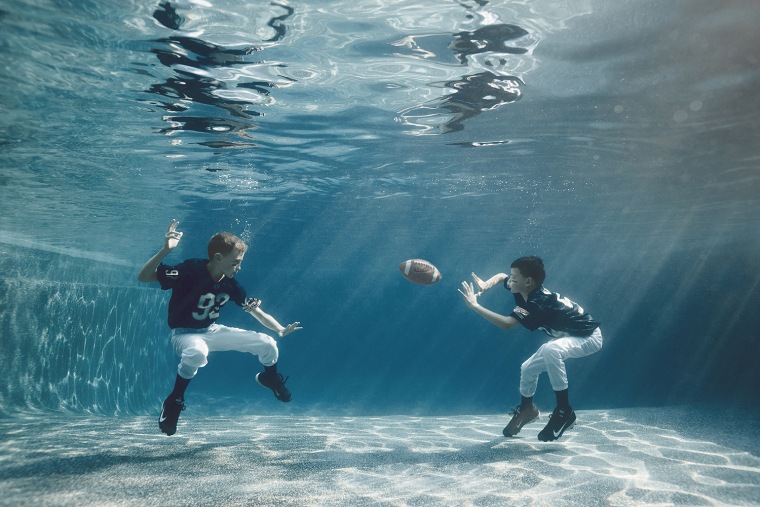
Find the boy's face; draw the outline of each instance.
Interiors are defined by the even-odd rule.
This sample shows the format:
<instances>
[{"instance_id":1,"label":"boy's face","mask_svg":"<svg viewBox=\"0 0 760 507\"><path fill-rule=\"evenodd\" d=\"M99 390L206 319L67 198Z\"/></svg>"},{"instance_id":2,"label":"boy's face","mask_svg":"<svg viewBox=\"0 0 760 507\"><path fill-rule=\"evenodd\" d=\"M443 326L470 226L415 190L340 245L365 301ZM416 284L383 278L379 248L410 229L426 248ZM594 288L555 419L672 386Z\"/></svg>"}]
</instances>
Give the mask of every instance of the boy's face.
<instances>
[{"instance_id":1,"label":"boy's face","mask_svg":"<svg viewBox=\"0 0 760 507\"><path fill-rule=\"evenodd\" d=\"M511 268L510 274L508 282L511 293L529 293L534 288L532 278L523 275L518 268Z\"/></svg>"},{"instance_id":2,"label":"boy's face","mask_svg":"<svg viewBox=\"0 0 760 507\"><path fill-rule=\"evenodd\" d=\"M216 254L215 257L217 261L217 266L220 272L227 278L233 278L241 268L241 265L245 254L242 250L234 249L227 254Z\"/></svg>"}]
</instances>

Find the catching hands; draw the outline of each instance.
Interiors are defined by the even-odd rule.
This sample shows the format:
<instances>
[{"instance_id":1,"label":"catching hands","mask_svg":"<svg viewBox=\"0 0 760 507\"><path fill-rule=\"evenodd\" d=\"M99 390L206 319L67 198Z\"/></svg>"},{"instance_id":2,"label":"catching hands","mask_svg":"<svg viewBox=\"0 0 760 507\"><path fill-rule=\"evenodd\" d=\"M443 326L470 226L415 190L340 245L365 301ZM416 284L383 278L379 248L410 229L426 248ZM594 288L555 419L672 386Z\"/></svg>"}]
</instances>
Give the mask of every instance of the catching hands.
<instances>
[{"instance_id":1,"label":"catching hands","mask_svg":"<svg viewBox=\"0 0 760 507\"><path fill-rule=\"evenodd\" d=\"M183 234L183 233L175 230L179 224L179 220L173 219L169 226L166 234L165 235L165 247L169 250L173 250L178 244Z\"/></svg>"},{"instance_id":2,"label":"catching hands","mask_svg":"<svg viewBox=\"0 0 760 507\"><path fill-rule=\"evenodd\" d=\"M462 288L458 290L465 300L465 301L469 307L473 307L478 304L477 299L483 292L475 292L473 284L463 281L461 284Z\"/></svg>"},{"instance_id":3,"label":"catching hands","mask_svg":"<svg viewBox=\"0 0 760 507\"><path fill-rule=\"evenodd\" d=\"M487 284L473 272L472 271L471 275L474 281L477 286L479 291L477 295L479 296L480 295L488 289Z\"/></svg>"}]
</instances>

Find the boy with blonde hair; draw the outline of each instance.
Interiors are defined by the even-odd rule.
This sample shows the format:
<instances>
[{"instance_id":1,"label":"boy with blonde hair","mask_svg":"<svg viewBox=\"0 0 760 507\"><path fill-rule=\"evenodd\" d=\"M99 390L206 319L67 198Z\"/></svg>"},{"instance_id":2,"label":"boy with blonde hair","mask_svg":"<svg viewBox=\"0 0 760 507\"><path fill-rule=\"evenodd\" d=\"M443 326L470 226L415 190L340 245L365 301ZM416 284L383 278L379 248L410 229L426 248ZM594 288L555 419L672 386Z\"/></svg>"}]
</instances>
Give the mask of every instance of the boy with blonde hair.
<instances>
[{"instance_id":1,"label":"boy with blonde hair","mask_svg":"<svg viewBox=\"0 0 760 507\"><path fill-rule=\"evenodd\" d=\"M208 354L215 351L241 351L256 355L265 368L254 377L259 384L270 389L278 400L289 403L292 395L285 386L286 379L277 372L278 348L275 339L263 333L224 326L215 323L221 309L228 301L232 301L264 325L282 337L301 328L297 322L284 326L260 308L261 300L247 297L245 289L234 279L240 268L248 246L239 238L227 232L216 233L208 243L208 259L189 259L175 266L165 264L161 261L178 245L183 233L176 230L179 222L173 219L165 235L164 246L143 267L137 277L141 282L159 282L162 289L172 291L168 312L168 322L172 332L172 345L180 360L173 390L163 403L158 426L167 435L174 435L180 413L185 409L184 394L190 381L207 362Z\"/></svg>"}]
</instances>

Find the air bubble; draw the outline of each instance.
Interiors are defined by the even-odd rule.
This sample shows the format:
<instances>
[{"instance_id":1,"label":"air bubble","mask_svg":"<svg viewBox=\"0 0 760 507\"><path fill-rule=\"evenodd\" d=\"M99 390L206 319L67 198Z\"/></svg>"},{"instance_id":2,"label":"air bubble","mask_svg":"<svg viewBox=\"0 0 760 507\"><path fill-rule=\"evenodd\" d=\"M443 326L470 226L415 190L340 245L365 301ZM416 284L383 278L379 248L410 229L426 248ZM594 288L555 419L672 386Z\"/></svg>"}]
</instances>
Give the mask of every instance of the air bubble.
<instances>
[{"instance_id":1,"label":"air bubble","mask_svg":"<svg viewBox=\"0 0 760 507\"><path fill-rule=\"evenodd\" d=\"M679 110L675 112L673 116L673 120L679 123L686 121L688 119L688 115L687 111L683 110Z\"/></svg>"}]
</instances>

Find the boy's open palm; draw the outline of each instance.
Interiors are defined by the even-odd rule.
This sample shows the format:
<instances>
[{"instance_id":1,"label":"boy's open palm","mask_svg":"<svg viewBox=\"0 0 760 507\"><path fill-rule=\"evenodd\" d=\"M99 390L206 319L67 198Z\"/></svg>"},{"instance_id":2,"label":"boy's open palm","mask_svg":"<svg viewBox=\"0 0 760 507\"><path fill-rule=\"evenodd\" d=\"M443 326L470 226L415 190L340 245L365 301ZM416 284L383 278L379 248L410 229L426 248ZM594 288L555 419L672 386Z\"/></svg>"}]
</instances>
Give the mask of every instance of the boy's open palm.
<instances>
[{"instance_id":1,"label":"boy's open palm","mask_svg":"<svg viewBox=\"0 0 760 507\"><path fill-rule=\"evenodd\" d=\"M487 290L486 283L479 277L473 272L472 271L471 275L474 281L477 286L480 293L485 292L483 291Z\"/></svg>"},{"instance_id":2,"label":"boy's open palm","mask_svg":"<svg viewBox=\"0 0 760 507\"><path fill-rule=\"evenodd\" d=\"M480 294L480 292L476 293L472 283L468 283L464 280L461 284L462 289L458 289L458 291L463 297L466 301L467 305L471 307L477 305L477 298Z\"/></svg>"}]
</instances>

